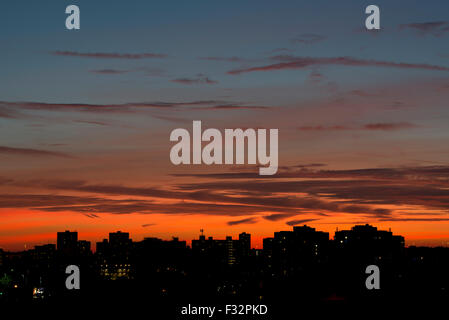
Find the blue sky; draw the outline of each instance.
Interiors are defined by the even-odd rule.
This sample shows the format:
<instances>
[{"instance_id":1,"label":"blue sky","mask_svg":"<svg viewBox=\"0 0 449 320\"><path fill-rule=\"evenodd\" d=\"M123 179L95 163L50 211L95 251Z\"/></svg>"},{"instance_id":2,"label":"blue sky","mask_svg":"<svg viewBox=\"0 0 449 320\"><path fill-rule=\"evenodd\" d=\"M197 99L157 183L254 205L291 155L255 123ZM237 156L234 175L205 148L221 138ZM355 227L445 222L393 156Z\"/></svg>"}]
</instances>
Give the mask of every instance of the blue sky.
<instances>
[{"instance_id":1,"label":"blue sky","mask_svg":"<svg viewBox=\"0 0 449 320\"><path fill-rule=\"evenodd\" d=\"M263 65L268 57L278 54L319 57L351 56L366 59L448 65L449 43L441 37L418 35L411 30L400 30L400 25L418 22L445 21L449 7L446 1L433 1L424 5L419 1L407 1L407 6L400 2L380 1L382 31L374 36L363 30L365 2L355 1L336 2L332 1L283 1L275 3L271 1L197 1L188 3L184 1L78 1L65 3L58 1L14 1L6 4L0 14L1 40L5 45L0 53L0 58L3 63L0 81L0 94L4 100L31 100L61 102L85 102L110 103L139 98L139 100L158 99L166 100L183 94L182 86L166 81L175 78L191 78L203 73L220 84L200 89L196 96L224 94L226 88L243 88L266 85L275 86L302 82L307 75L288 72L247 74L242 78L225 74L240 64L200 60L201 57L237 57L250 60L242 65ZM49 53L56 50L83 52L127 52L132 53L151 52L169 55L167 59L143 59L135 60L111 59L104 60L54 56ZM81 31L69 31L65 29L65 7L69 4L78 4L81 10ZM88 72L97 69L133 70L138 69L147 70L112 76L99 76ZM323 36L326 40L310 45L291 41L304 33ZM359 76L329 69L341 83L359 81ZM391 75L397 77L411 77L400 70ZM392 71L386 68L375 72L382 76ZM412 72L411 76L429 75L426 71ZM280 48L290 49L290 52L272 52ZM92 93L92 86L98 87L99 93Z\"/></svg>"}]
</instances>

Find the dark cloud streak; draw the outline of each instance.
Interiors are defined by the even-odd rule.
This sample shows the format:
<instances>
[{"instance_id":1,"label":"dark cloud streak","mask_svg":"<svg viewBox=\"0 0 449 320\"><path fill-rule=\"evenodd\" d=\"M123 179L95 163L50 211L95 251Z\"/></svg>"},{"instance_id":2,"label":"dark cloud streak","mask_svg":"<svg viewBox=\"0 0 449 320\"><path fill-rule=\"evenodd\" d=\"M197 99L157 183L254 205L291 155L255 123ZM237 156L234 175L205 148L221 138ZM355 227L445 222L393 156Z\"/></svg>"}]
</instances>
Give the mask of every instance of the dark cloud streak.
<instances>
[{"instance_id":1,"label":"dark cloud streak","mask_svg":"<svg viewBox=\"0 0 449 320\"><path fill-rule=\"evenodd\" d=\"M53 151L43 150L39 149L21 148L14 147L0 146L0 154L14 155L35 156L46 156L55 157L72 158L74 157L70 155L65 153Z\"/></svg>"},{"instance_id":2,"label":"dark cloud streak","mask_svg":"<svg viewBox=\"0 0 449 320\"><path fill-rule=\"evenodd\" d=\"M290 226L294 226L307 223L319 220L320 219L303 219L299 220L292 220L285 223Z\"/></svg>"},{"instance_id":3,"label":"dark cloud streak","mask_svg":"<svg viewBox=\"0 0 449 320\"><path fill-rule=\"evenodd\" d=\"M108 59L136 59L157 58L164 58L169 57L165 54L147 53L116 53L94 52L88 52L66 51L53 51L49 53L53 54L51 55L62 56L78 57L85 58Z\"/></svg>"},{"instance_id":4,"label":"dark cloud streak","mask_svg":"<svg viewBox=\"0 0 449 320\"><path fill-rule=\"evenodd\" d=\"M411 63L370 60L361 59L352 57L298 57L285 55L276 56L271 59L282 62L263 66L259 66L228 71L228 74L235 75L252 72L261 71L286 70L304 69L311 66L338 65L342 66L363 67L385 67L403 69L415 69L437 71L449 71L449 67L436 65Z\"/></svg>"},{"instance_id":5,"label":"dark cloud streak","mask_svg":"<svg viewBox=\"0 0 449 320\"><path fill-rule=\"evenodd\" d=\"M246 219L236 220L227 222L227 223L229 226L233 226L243 224L253 224L257 223L257 219L255 217L251 217Z\"/></svg>"},{"instance_id":6,"label":"dark cloud streak","mask_svg":"<svg viewBox=\"0 0 449 320\"><path fill-rule=\"evenodd\" d=\"M449 32L449 22L447 21L433 21L431 22L415 23L403 24L399 26L399 29L402 30L407 29L415 31L418 35L432 35L436 37L439 37L443 35L447 32Z\"/></svg>"}]
</instances>

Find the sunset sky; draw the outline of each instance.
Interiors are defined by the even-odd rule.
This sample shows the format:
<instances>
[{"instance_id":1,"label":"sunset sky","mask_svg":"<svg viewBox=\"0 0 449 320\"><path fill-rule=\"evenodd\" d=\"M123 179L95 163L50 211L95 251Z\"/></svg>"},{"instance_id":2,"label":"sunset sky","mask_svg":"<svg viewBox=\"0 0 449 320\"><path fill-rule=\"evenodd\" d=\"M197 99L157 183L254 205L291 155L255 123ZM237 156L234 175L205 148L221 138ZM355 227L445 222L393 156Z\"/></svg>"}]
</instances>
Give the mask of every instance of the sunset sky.
<instances>
[{"instance_id":1,"label":"sunset sky","mask_svg":"<svg viewBox=\"0 0 449 320\"><path fill-rule=\"evenodd\" d=\"M449 1L435 1L374 1L381 9L381 31L367 31L364 26L366 1L24 1L4 2L0 11L0 230L0 249L13 250L56 241L56 231L77 230L81 240L100 241L112 231L128 231L136 241L148 236L169 239L174 235L189 241L203 231L219 239L245 231L252 234L253 246L261 248L262 238L303 223L333 235L335 230L368 223L404 236L407 244L449 246ZM258 165L173 165L170 161L170 132L177 127L192 130L192 120L201 120L204 128L279 128L279 170L275 176L258 176ZM81 10L81 30L65 29L65 6L76 3Z\"/></svg>"}]
</instances>

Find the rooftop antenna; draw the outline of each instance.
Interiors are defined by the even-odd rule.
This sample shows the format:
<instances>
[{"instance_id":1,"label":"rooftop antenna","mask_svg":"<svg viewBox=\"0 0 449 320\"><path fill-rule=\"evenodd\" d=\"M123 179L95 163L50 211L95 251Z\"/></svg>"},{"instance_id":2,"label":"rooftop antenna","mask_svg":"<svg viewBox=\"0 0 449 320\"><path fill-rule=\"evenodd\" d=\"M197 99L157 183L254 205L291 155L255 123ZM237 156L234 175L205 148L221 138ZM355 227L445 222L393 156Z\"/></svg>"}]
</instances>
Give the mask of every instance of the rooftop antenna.
<instances>
[{"instance_id":1,"label":"rooftop antenna","mask_svg":"<svg viewBox=\"0 0 449 320\"><path fill-rule=\"evenodd\" d=\"M204 229L200 229L201 236L205 235L204 234Z\"/></svg>"}]
</instances>

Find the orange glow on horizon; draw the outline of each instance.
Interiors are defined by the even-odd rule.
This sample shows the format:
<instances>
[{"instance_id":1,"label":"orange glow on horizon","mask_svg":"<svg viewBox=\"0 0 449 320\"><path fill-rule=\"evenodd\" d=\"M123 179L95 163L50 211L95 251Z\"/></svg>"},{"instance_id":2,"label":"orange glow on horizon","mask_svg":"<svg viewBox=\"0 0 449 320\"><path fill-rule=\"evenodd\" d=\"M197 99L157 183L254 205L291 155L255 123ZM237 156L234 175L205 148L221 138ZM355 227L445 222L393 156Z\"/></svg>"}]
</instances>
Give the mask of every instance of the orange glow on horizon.
<instances>
[{"instance_id":1,"label":"orange glow on horizon","mask_svg":"<svg viewBox=\"0 0 449 320\"><path fill-rule=\"evenodd\" d=\"M130 233L130 237L135 241L139 241L146 237L156 237L166 240L176 236L190 244L192 239L197 239L202 228L207 236L212 236L217 239L222 239L229 235L236 239L241 232L249 232L252 237L252 247L262 249L262 238L271 237L275 231L292 230L291 226L286 225L284 221L268 221L262 218L258 218L256 223L231 226L226 224L231 218L227 216L207 216L207 220L203 215L183 215L182 223L179 223L179 215L153 214L99 214L97 218L90 218L82 214L73 212L58 212L57 214L24 209L16 210L3 210L1 212L3 218L0 224L0 248L5 250L18 251L25 248L30 249L37 245L49 243L56 243L56 232L65 230L78 231L79 239L91 241L93 250L95 250L95 243L108 237L109 232L121 231ZM407 222L406 226L403 222L386 222L380 223L374 220L371 224L383 230L391 229L394 234L405 236L407 245L449 246L449 222L428 222L424 224L420 222ZM313 221L304 223L321 231L329 232L331 240L337 228L340 230L349 229L357 223L348 223L347 217L335 217L331 223L317 222ZM306 219L309 217L304 215L300 219Z\"/></svg>"}]
</instances>

